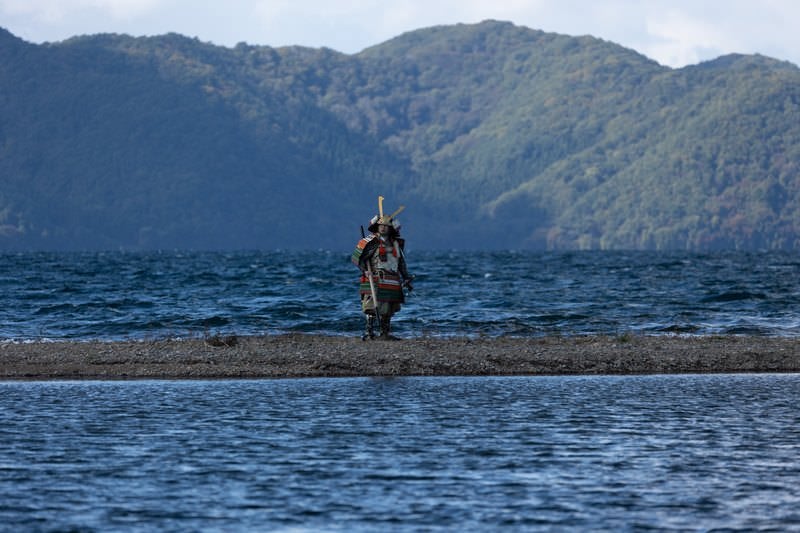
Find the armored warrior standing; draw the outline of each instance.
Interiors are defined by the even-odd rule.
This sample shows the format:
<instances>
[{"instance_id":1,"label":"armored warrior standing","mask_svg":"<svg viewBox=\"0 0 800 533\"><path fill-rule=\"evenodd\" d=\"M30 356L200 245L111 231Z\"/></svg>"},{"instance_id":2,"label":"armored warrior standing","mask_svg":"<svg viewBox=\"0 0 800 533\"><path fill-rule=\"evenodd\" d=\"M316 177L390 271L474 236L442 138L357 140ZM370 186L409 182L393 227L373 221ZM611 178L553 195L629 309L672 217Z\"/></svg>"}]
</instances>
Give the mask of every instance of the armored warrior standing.
<instances>
[{"instance_id":1,"label":"armored warrior standing","mask_svg":"<svg viewBox=\"0 0 800 533\"><path fill-rule=\"evenodd\" d=\"M403 287L413 290L411 283L413 277L408 272L403 250L405 241L399 236L400 224L394 219L405 207L401 207L389 216L383 214L383 197L379 197L379 214L372 219L368 228L369 234L359 241L352 255L352 261L361 269L360 292L362 310L365 315L366 327L362 340L375 338L376 321L380 331L380 339L389 340L398 340L391 333L391 320L394 314L399 311L404 300Z\"/></svg>"}]
</instances>

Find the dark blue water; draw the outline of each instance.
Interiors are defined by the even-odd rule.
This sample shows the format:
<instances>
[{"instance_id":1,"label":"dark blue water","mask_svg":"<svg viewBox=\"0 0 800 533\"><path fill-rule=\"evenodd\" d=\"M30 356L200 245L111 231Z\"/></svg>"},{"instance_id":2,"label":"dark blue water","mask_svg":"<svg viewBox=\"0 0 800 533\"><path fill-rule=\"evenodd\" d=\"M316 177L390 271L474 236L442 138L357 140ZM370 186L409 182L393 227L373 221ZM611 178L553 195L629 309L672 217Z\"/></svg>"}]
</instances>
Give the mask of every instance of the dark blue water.
<instances>
[{"instance_id":1,"label":"dark blue water","mask_svg":"<svg viewBox=\"0 0 800 533\"><path fill-rule=\"evenodd\" d=\"M606 530L799 530L800 522L800 374L678 376L344 379L184 382L76 382L0 383L0 531L284 531L288 530L375 531Z\"/></svg>"},{"instance_id":2,"label":"dark blue water","mask_svg":"<svg viewBox=\"0 0 800 533\"><path fill-rule=\"evenodd\" d=\"M588 252L574 253L435 253L408 251L411 272L417 274L416 289L395 321L396 331L407 336L499 335L534 336L553 334L744 334L794 337L800 335L800 255L775 253L733 253L721 254ZM259 334L302 332L357 336L363 327L357 297L357 271L346 253L322 252L29 254L0 254L0 339L129 339L199 336L209 333Z\"/></svg>"}]
</instances>

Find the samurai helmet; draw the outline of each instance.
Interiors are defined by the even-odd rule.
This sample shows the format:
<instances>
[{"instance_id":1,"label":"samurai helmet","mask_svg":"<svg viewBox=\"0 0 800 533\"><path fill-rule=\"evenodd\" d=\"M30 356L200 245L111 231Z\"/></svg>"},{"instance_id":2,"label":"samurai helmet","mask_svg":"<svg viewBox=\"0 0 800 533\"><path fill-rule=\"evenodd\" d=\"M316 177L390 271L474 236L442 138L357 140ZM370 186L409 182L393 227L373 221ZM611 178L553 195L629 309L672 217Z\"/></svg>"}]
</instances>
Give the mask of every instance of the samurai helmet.
<instances>
[{"instance_id":1,"label":"samurai helmet","mask_svg":"<svg viewBox=\"0 0 800 533\"><path fill-rule=\"evenodd\" d=\"M375 216L370 220L370 224L368 228L369 231L374 233L378 231L380 225L386 225L390 226L395 234L398 234L401 227L400 223L394 218L405 209L405 206L401 206L390 215L385 215L383 211L383 196L378 196L379 214Z\"/></svg>"}]
</instances>

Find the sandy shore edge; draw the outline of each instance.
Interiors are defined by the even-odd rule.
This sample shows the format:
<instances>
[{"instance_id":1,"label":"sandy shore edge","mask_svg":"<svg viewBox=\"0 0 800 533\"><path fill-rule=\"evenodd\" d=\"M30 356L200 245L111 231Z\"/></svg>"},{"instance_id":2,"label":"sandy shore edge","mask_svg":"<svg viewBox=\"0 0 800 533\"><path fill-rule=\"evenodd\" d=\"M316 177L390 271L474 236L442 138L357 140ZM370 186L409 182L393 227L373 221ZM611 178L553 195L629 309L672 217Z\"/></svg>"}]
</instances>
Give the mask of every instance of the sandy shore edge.
<instances>
[{"instance_id":1,"label":"sandy shore edge","mask_svg":"<svg viewBox=\"0 0 800 533\"><path fill-rule=\"evenodd\" d=\"M521 338L417 338L398 341L362 341L356 338L297 334L284 335L180 340L0 343L0 380L197 379L376 376L422 376L565 375L714 373L800 372L800 340L784 338L735 336L610 336Z\"/></svg>"}]
</instances>

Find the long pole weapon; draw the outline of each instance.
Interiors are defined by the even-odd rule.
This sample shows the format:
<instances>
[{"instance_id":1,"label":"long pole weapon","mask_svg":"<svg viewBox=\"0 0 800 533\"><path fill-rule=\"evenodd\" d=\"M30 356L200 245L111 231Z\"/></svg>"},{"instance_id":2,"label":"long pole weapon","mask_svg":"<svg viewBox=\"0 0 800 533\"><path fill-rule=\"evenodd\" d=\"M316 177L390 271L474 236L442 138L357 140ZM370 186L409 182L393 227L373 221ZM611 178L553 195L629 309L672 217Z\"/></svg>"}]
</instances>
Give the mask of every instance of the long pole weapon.
<instances>
[{"instance_id":1,"label":"long pole weapon","mask_svg":"<svg viewBox=\"0 0 800 533\"><path fill-rule=\"evenodd\" d=\"M375 314L379 329L381 326L381 320L378 308L377 292L373 278L373 274L371 266L371 257L367 262L367 268ZM384 197L378 196L379 217L378 221L379 225L383 218L383 203Z\"/></svg>"},{"instance_id":2,"label":"long pole weapon","mask_svg":"<svg viewBox=\"0 0 800 533\"><path fill-rule=\"evenodd\" d=\"M378 311L378 307L377 292L375 286L371 267L369 259L367 265L367 269L372 299L373 302L375 315L378 327L380 328L381 324L381 320L380 315Z\"/></svg>"},{"instance_id":3,"label":"long pole weapon","mask_svg":"<svg viewBox=\"0 0 800 533\"><path fill-rule=\"evenodd\" d=\"M374 282L373 277L371 266L371 259L368 259L366 263L367 263L367 271L371 294L374 307L375 315L377 322L379 329L380 327L380 317L378 311L377 293ZM365 238L365 234L363 226L361 226L361 230L362 238Z\"/></svg>"}]
</instances>

